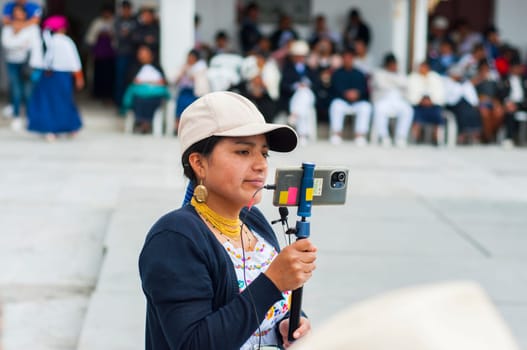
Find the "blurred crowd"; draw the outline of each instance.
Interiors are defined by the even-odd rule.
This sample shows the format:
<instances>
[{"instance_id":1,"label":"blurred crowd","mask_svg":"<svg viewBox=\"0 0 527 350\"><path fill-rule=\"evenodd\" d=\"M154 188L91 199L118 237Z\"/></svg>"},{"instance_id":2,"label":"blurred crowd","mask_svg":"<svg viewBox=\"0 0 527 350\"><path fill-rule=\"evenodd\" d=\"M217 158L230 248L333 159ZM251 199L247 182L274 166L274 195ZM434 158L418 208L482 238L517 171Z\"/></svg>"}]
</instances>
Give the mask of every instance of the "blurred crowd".
<instances>
[{"instance_id":1,"label":"blurred crowd","mask_svg":"<svg viewBox=\"0 0 527 350\"><path fill-rule=\"evenodd\" d=\"M122 115L132 111L135 117L134 132L151 133L154 112L174 98L175 134L181 112L198 97L210 91L227 90L239 92L253 101L270 122L281 115L298 131L302 144L316 140L318 122L329 122L329 140L335 144L342 143L346 118L353 117L353 140L359 146L371 143L402 147L409 143L431 142L441 144L441 132L447 122L456 123L456 144L500 143L509 148L523 142L527 136L520 125L527 123L527 77L519 49L501 41L498 29L490 25L483 34L472 30L467 22L462 20L452 24L444 17L431 18L426 60L413 67L411 74L402 73L394 53L387 52L380 58L372 57L369 48L375 36L358 8L350 8L345 26L338 32L330 28L323 13L316 16L309 34L302 39L289 14L281 14L274 29L269 33L264 33L259 22L260 10L256 3L248 3L239 14L238 38L231 38L226 30L218 30L212 43L207 43L201 35L199 15L195 16L195 47L186 54L186 60L175 77L166 77L159 61L160 30L155 6L143 5L136 12L129 1L121 1L116 15L113 6L105 7L89 27L85 40L90 48L93 76L89 78L92 97L116 106ZM6 4L2 42L8 67L13 114L18 117L26 88L21 90L15 65L23 67L31 54L31 44L24 55L21 48L10 46L11 36L19 35L14 24L5 21L10 15ZM40 13L36 11L29 36L41 44L43 36L38 25ZM25 11L29 19L34 18L30 11ZM12 3L30 3L19 0Z\"/></svg>"},{"instance_id":2,"label":"blurred crowd","mask_svg":"<svg viewBox=\"0 0 527 350\"><path fill-rule=\"evenodd\" d=\"M288 122L295 127L303 143L316 139L318 121L329 121L330 142L337 144L342 142L346 117L353 117L354 141L359 146L374 143L404 147L409 143L431 142L439 145L447 123L455 123L454 143L461 144L499 143L506 147L525 142L526 131L519 126L527 124L527 75L519 49L501 41L498 29L490 25L483 34L472 30L466 21L461 20L451 25L446 18L439 16L431 18L426 59L415 66L408 75L399 68L398 59L393 53L387 52L380 58L373 58L369 50L374 35L358 8L350 8L345 26L340 32L330 29L323 13L315 17L311 31L307 37L301 39L289 15L283 14L278 18L276 28L266 36L260 28L258 4L250 3L243 9L239 26L239 52L234 51L231 39L223 30L218 31L212 46L203 42L199 29L199 16L195 20L197 36L194 49L180 75L187 78L181 86L185 92L184 101L178 99L178 117L186 105L206 91L203 87L208 80L210 90L229 89L243 94L255 102L270 121L279 115L286 115Z\"/></svg>"}]
</instances>

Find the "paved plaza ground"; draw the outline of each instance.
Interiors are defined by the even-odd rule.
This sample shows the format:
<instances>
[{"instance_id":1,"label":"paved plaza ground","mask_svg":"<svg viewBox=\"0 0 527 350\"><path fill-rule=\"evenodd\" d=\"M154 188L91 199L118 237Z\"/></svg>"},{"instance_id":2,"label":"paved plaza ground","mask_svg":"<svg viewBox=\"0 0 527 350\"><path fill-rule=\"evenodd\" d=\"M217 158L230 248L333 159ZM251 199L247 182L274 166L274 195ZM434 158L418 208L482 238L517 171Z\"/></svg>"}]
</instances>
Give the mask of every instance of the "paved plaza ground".
<instances>
[{"instance_id":1,"label":"paved plaza ground","mask_svg":"<svg viewBox=\"0 0 527 350\"><path fill-rule=\"evenodd\" d=\"M180 206L185 185L180 164L178 139L122 134L122 121L102 108L85 111L86 129L75 139L60 139L54 143L47 143L34 135L13 133L4 121L0 123L0 291L1 322L0 338L2 350L143 349L144 303L137 271L137 258L147 230L159 215ZM439 148L428 146L411 146L405 149L371 147L359 148L347 142L338 147L321 140L287 155L271 154L270 183L275 167L300 165L302 161L312 161L319 165L342 165L350 168L350 185L346 205L335 207L314 207L312 221L311 237L319 249L318 268L304 290L304 308L309 314L315 328L344 307L386 291L411 285L454 280L471 280L480 283L501 312L523 348L527 350L527 148L507 150L494 146ZM261 207L270 219L278 219L278 211L270 205L271 195L266 193Z\"/></svg>"}]
</instances>

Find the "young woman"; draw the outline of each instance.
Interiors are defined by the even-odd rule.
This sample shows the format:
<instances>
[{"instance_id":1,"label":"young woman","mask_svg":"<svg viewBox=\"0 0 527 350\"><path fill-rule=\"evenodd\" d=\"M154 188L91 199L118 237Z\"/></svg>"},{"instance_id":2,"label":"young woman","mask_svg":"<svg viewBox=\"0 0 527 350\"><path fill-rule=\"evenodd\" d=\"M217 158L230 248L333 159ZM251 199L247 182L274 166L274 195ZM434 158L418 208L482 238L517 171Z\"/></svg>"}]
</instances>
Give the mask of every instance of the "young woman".
<instances>
[{"instance_id":1,"label":"young woman","mask_svg":"<svg viewBox=\"0 0 527 350\"><path fill-rule=\"evenodd\" d=\"M81 68L81 62L74 42L65 34L67 29L67 21L65 17L59 16L52 16L45 20L43 26L43 49L38 45L35 49L38 54L33 54L29 65L41 74L33 74L34 86L28 105L28 130L43 134L49 142L55 140L57 134L66 133L72 135L79 131L82 126L81 118L76 105L74 95L74 87L80 90L84 87L84 80Z\"/></svg>"},{"instance_id":2,"label":"young woman","mask_svg":"<svg viewBox=\"0 0 527 350\"><path fill-rule=\"evenodd\" d=\"M297 136L290 127L267 123L252 102L238 94L222 91L203 95L183 112L179 130L184 171L195 187L190 203L162 217L150 230L139 259L140 274L147 303L146 349L201 349L205 350L256 349L260 345L290 346L287 340L288 323L289 291L301 286L310 278L315 267L316 249L308 239L297 241L281 251L274 232L262 214L253 204L259 202L267 174L268 151L289 152L297 146ZM304 336L310 329L310 322L302 316L298 330L294 332L295 339Z\"/></svg>"}]
</instances>

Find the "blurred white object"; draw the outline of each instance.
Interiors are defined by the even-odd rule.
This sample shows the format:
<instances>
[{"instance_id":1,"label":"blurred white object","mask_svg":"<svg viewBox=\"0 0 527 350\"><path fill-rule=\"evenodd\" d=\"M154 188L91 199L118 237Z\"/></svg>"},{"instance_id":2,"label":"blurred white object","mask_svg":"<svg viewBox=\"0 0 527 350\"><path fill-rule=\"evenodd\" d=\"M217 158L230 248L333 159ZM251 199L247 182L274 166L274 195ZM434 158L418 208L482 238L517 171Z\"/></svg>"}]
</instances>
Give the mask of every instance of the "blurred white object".
<instances>
[{"instance_id":1,"label":"blurred white object","mask_svg":"<svg viewBox=\"0 0 527 350\"><path fill-rule=\"evenodd\" d=\"M433 285L411 287L388 293L356 304L334 317L313 333L300 340L289 349L294 350L312 350L317 349L347 350L351 349L370 350L391 350L395 349L416 350L520 350L514 338L492 302L480 286L472 282L452 282Z\"/></svg>"},{"instance_id":2,"label":"blurred white object","mask_svg":"<svg viewBox=\"0 0 527 350\"><path fill-rule=\"evenodd\" d=\"M14 113L14 110L12 105L6 105L2 110L2 114L4 118L8 119L13 117Z\"/></svg>"},{"instance_id":3,"label":"blurred white object","mask_svg":"<svg viewBox=\"0 0 527 350\"><path fill-rule=\"evenodd\" d=\"M294 127L301 138L307 138L312 141L316 141L317 137L317 119L315 107L315 96L310 87L304 86L299 86L291 97L289 104L290 113L295 117L289 119L295 119Z\"/></svg>"},{"instance_id":4,"label":"blurred white object","mask_svg":"<svg viewBox=\"0 0 527 350\"><path fill-rule=\"evenodd\" d=\"M289 50L290 55L297 56L306 56L309 54L310 50L308 43L302 40L297 40L292 42L290 47Z\"/></svg>"},{"instance_id":5,"label":"blurred white object","mask_svg":"<svg viewBox=\"0 0 527 350\"><path fill-rule=\"evenodd\" d=\"M240 72L241 66L243 61L243 57L239 55L225 53L223 54L219 54L213 57L210 62L207 74L210 86L210 91L221 91L228 90L231 86L239 84L241 79Z\"/></svg>"},{"instance_id":6,"label":"blurred white object","mask_svg":"<svg viewBox=\"0 0 527 350\"><path fill-rule=\"evenodd\" d=\"M24 126L22 118L18 117L12 119L10 126L13 131L18 132L23 130Z\"/></svg>"}]
</instances>

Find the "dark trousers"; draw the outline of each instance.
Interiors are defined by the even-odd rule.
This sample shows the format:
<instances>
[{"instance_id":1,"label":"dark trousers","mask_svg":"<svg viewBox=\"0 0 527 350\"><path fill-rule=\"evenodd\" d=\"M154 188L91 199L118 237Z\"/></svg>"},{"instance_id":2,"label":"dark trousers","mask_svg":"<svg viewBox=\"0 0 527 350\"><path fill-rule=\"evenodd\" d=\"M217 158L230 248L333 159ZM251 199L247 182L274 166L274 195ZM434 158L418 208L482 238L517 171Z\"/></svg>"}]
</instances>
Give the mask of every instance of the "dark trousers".
<instances>
[{"instance_id":1,"label":"dark trousers","mask_svg":"<svg viewBox=\"0 0 527 350\"><path fill-rule=\"evenodd\" d=\"M93 85L93 89L92 93L95 98L106 99L112 99L114 94L115 63L114 58L107 58L103 59L94 59Z\"/></svg>"},{"instance_id":2,"label":"dark trousers","mask_svg":"<svg viewBox=\"0 0 527 350\"><path fill-rule=\"evenodd\" d=\"M506 113L504 117L504 121L506 130L506 138L514 140L518 137L519 128L520 122L516 120L515 115L515 113ZM516 103L517 112L518 111L520 111L527 112L527 102L523 102L525 103ZM526 135L522 135L523 138Z\"/></svg>"},{"instance_id":3,"label":"dark trousers","mask_svg":"<svg viewBox=\"0 0 527 350\"><path fill-rule=\"evenodd\" d=\"M153 117L155 112L160 106L162 102L162 98L158 97L150 97L146 98L140 97L134 97L133 104L133 108L136 122L152 122Z\"/></svg>"},{"instance_id":4,"label":"dark trousers","mask_svg":"<svg viewBox=\"0 0 527 350\"><path fill-rule=\"evenodd\" d=\"M14 116L18 117L20 114L20 109L21 105L26 103L29 93L29 84L24 76L25 63L7 63L7 70L9 87L10 99L11 104L12 102Z\"/></svg>"},{"instance_id":5,"label":"dark trousers","mask_svg":"<svg viewBox=\"0 0 527 350\"><path fill-rule=\"evenodd\" d=\"M126 83L128 71L134 55L118 55L115 60L115 70L114 93L114 98L119 107L122 107L122 101L126 87Z\"/></svg>"},{"instance_id":6,"label":"dark trousers","mask_svg":"<svg viewBox=\"0 0 527 350\"><path fill-rule=\"evenodd\" d=\"M481 130L482 125L481 116L478 109L470 104L463 98L455 105L447 107L452 111L456 119L457 124L459 133L476 132Z\"/></svg>"}]
</instances>

